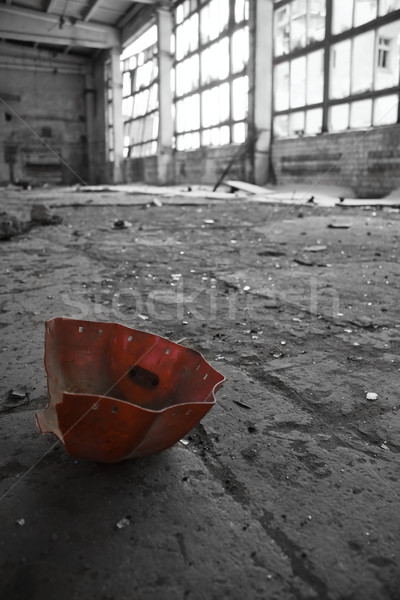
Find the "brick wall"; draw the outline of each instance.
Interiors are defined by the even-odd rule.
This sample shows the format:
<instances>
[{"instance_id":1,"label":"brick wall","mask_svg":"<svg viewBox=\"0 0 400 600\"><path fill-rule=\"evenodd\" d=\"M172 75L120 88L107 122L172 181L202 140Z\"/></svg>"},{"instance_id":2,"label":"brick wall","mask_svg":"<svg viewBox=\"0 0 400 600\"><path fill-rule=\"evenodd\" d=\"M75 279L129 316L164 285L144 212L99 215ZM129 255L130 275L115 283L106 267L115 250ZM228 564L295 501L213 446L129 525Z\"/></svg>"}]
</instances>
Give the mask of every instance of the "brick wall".
<instances>
[{"instance_id":1,"label":"brick wall","mask_svg":"<svg viewBox=\"0 0 400 600\"><path fill-rule=\"evenodd\" d=\"M321 184L330 184L352 187L358 197L381 197L396 188L400 187L400 125L375 128L367 131L352 131L335 134L325 134L314 137L275 141L272 145L272 164L277 183L313 183L321 179Z\"/></svg>"},{"instance_id":2,"label":"brick wall","mask_svg":"<svg viewBox=\"0 0 400 600\"><path fill-rule=\"evenodd\" d=\"M15 181L34 183L76 183L77 179L41 142L20 119L13 114L12 110L52 148L61 156L66 163L85 180L87 173L86 128L84 86L84 79L83 75L48 71L13 69L9 67L0 67L0 93L9 106L0 105L0 183L9 183L11 170Z\"/></svg>"}]
</instances>

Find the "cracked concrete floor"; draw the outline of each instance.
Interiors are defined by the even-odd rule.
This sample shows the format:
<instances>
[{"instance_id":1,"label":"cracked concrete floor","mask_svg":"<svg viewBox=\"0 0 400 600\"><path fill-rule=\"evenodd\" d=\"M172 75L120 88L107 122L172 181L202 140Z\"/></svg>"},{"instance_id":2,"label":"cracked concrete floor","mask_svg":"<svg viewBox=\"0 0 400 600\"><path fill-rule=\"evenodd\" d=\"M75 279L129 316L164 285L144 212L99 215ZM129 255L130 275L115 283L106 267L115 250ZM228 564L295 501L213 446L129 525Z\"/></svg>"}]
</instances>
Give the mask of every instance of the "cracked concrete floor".
<instances>
[{"instance_id":1,"label":"cracked concrete floor","mask_svg":"<svg viewBox=\"0 0 400 600\"><path fill-rule=\"evenodd\" d=\"M28 220L29 206L38 201L54 207L63 218L62 226L39 227L0 245L3 277L0 299L1 364L0 393L0 536L1 595L5 598L110 599L161 600L168 599L397 599L399 594L400 404L399 392L400 332L398 317L400 216L395 212L259 205L240 201L166 201L162 207L153 206L149 197L103 194L97 207L97 197L65 190L5 191L1 199L4 208ZM54 316L116 321L168 337L198 350L227 377L213 409L182 443L156 456L105 466L70 457L52 436L39 436L33 413L47 404L43 359L44 321ZM26 389L30 397L11 406L6 396L10 389ZM132 225L123 231L111 228L115 218L127 219ZM331 223L351 225L348 229L330 228ZM366 400L367 391L379 395L375 401ZM126 528L115 526L125 517Z\"/></svg>"}]
</instances>

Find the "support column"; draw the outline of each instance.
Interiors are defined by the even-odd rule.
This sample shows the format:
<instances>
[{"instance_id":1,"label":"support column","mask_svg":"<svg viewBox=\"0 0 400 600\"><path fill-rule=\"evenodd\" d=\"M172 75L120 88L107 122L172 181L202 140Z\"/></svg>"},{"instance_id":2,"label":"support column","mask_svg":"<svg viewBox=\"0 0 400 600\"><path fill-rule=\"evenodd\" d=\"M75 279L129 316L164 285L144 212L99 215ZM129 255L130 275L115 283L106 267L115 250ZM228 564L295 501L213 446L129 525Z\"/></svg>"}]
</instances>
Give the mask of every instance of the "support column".
<instances>
[{"instance_id":1,"label":"support column","mask_svg":"<svg viewBox=\"0 0 400 600\"><path fill-rule=\"evenodd\" d=\"M159 124L158 147L158 184L163 184L173 183L173 166L172 143L173 132L172 107L173 100L171 86L171 71L173 67L173 58L171 53L172 15L170 10L167 6L158 8L157 13L158 43L159 77Z\"/></svg>"},{"instance_id":2,"label":"support column","mask_svg":"<svg viewBox=\"0 0 400 600\"><path fill-rule=\"evenodd\" d=\"M123 158L123 130L122 107L122 76L120 68L120 59L121 51L120 47L113 47L110 51L112 86L112 96L113 100L112 105L113 119L114 152L113 175L113 184L123 182L123 172L122 168Z\"/></svg>"},{"instance_id":3,"label":"support column","mask_svg":"<svg viewBox=\"0 0 400 600\"><path fill-rule=\"evenodd\" d=\"M94 166L95 162L94 145L94 98L95 94L94 79L92 73L87 73L85 76L85 94L86 116L86 131L87 145L88 167L87 177L89 183L94 183Z\"/></svg>"},{"instance_id":4,"label":"support column","mask_svg":"<svg viewBox=\"0 0 400 600\"><path fill-rule=\"evenodd\" d=\"M250 54L251 58L249 78L250 91L249 134L252 139L253 152L252 157L252 180L259 185L263 185L268 181L270 173L271 132L272 120L272 93L273 71L273 0L255 0L250 3Z\"/></svg>"}]
</instances>

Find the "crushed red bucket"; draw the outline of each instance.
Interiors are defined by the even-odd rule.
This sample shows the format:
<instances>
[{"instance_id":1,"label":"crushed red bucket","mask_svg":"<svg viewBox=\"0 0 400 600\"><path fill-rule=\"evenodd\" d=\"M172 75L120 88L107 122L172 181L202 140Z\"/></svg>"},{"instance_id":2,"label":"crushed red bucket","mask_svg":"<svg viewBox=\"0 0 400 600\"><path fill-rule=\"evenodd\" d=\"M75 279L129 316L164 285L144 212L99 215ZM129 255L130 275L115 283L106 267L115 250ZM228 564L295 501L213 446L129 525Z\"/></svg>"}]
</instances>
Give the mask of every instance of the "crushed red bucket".
<instances>
[{"instance_id":1,"label":"crushed red bucket","mask_svg":"<svg viewBox=\"0 0 400 600\"><path fill-rule=\"evenodd\" d=\"M150 333L137 330L115 323L107 323L60 318L53 318L46 323L45 344L45 363L50 401L46 409L36 414L38 427L43 434L51 432L57 436L71 455L101 462L113 463L125 459L157 453L173 445L188 433L215 404L215 393L226 378L211 366L199 352Z\"/></svg>"}]
</instances>

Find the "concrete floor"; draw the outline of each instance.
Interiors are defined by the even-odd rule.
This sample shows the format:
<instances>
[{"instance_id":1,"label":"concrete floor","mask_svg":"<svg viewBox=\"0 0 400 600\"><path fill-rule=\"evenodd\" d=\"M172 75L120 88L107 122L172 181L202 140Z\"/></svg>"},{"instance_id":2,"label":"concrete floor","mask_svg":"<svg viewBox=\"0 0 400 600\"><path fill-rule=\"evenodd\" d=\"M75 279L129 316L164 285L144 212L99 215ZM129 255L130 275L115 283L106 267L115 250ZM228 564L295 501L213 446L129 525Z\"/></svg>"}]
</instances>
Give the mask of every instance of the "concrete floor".
<instances>
[{"instance_id":1,"label":"concrete floor","mask_svg":"<svg viewBox=\"0 0 400 600\"><path fill-rule=\"evenodd\" d=\"M53 207L64 220L59 226L37 227L0 245L3 275L0 302L1 351L0 408L0 594L2 598L127 600L212 599L269 599L376 600L400 598L400 400L399 396L400 328L398 316L400 216L398 212L259 205L242 200L220 201L162 199L164 206L146 205L153 198L120 193L93 195L64 190L2 191L1 206L28 220L30 205L39 201ZM47 404L46 379L43 364L44 322L55 315L118 322L164 336L198 350L228 378L217 395L217 404L185 440L159 455L105 466L69 456L53 436L39 436L33 413ZM10 389L26 389L30 397L19 401L6 399ZM133 226L119 231L111 227L116 218L129 220ZM304 249L316 245L327 246L317 253ZM331 223L352 225L347 229L329 228ZM368 391L378 394L376 401L365 398Z\"/></svg>"}]
</instances>

